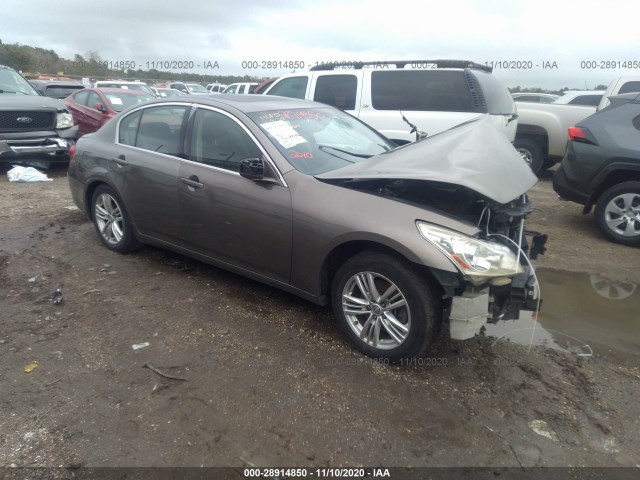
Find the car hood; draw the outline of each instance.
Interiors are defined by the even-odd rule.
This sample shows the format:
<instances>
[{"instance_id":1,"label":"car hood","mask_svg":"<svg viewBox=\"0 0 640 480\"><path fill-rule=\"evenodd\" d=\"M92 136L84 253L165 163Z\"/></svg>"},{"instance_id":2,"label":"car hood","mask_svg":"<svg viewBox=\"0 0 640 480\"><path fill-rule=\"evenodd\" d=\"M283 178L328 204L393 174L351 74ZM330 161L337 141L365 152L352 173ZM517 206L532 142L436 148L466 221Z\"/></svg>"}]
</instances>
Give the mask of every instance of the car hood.
<instances>
[{"instance_id":1,"label":"car hood","mask_svg":"<svg viewBox=\"0 0 640 480\"><path fill-rule=\"evenodd\" d=\"M537 182L537 178L502 132L493 125L487 115L483 116L428 138L367 159L346 167L315 176L319 179L402 179L431 181L464 186L500 203L506 203L525 193Z\"/></svg>"},{"instance_id":2,"label":"car hood","mask_svg":"<svg viewBox=\"0 0 640 480\"><path fill-rule=\"evenodd\" d=\"M12 94L0 94L0 108L5 109L17 109L21 110L28 109L36 109L43 108L48 109L63 110L67 109L61 100L49 97L34 95Z\"/></svg>"}]
</instances>

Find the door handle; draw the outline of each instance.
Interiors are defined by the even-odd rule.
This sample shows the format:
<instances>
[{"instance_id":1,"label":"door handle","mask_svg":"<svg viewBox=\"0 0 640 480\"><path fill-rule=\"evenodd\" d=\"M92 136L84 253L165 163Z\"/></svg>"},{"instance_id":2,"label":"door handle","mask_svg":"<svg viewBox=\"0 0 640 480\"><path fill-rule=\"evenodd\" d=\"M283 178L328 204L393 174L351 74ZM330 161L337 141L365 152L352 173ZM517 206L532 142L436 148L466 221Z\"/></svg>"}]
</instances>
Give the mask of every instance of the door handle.
<instances>
[{"instance_id":1,"label":"door handle","mask_svg":"<svg viewBox=\"0 0 640 480\"><path fill-rule=\"evenodd\" d=\"M188 178L182 177L180 177L181 182L187 185L192 192L193 190L203 188L204 184L199 182L199 178L197 176L193 175Z\"/></svg>"},{"instance_id":2,"label":"door handle","mask_svg":"<svg viewBox=\"0 0 640 480\"><path fill-rule=\"evenodd\" d=\"M125 156L126 155L121 154L116 158L112 158L112 160L120 166L124 166L129 164L128 160L127 162Z\"/></svg>"}]
</instances>

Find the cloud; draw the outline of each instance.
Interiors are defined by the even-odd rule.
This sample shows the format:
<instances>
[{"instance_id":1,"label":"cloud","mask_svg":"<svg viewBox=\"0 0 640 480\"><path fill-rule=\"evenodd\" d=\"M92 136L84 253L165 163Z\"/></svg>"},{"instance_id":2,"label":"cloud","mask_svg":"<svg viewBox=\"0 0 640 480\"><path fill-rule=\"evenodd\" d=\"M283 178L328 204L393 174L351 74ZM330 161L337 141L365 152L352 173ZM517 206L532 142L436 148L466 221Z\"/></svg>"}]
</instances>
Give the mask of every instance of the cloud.
<instances>
[{"instance_id":1,"label":"cloud","mask_svg":"<svg viewBox=\"0 0 640 480\"><path fill-rule=\"evenodd\" d=\"M556 62L558 68L553 70L536 67L529 69L495 68L495 74L509 85L537 85L557 88L609 82L614 76L631 73L624 69L584 69L584 61L633 60L640 35L636 27L635 2L624 0L618 1L612 18L605 17L601 2L585 1L579 3L542 0L526 3L501 0L450 0L438 3L412 0L401 2L353 0L302 1L286 0L276 4L262 0L215 1L194 0L170 7L156 0L117 1L79 4L70 9L58 9L43 0L3 0L3 25L2 40L6 43L21 43L55 50L63 57L72 58L74 54L95 50L107 61L134 60L144 68L147 61L186 60L200 64L205 60L217 60L222 67L221 74L247 74L261 76L286 73L286 69L244 70L241 62L250 60L303 61L308 65L318 61L455 58L494 63L500 66L511 60L540 65L545 62Z\"/></svg>"}]
</instances>

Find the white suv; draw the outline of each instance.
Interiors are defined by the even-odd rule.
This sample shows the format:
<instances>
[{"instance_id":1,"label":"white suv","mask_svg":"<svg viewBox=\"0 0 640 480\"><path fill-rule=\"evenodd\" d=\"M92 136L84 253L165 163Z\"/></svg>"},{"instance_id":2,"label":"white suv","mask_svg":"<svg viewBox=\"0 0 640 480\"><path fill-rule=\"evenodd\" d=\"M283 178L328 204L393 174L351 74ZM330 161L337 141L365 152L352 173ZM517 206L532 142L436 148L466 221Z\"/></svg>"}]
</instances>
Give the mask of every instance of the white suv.
<instances>
[{"instance_id":1,"label":"white suv","mask_svg":"<svg viewBox=\"0 0 640 480\"><path fill-rule=\"evenodd\" d=\"M619 77L613 80L606 89L600 102L597 108L598 111L606 107L610 104L610 97L622 94L636 92L640 92L640 76L627 76L623 77Z\"/></svg>"},{"instance_id":2,"label":"white suv","mask_svg":"<svg viewBox=\"0 0 640 480\"><path fill-rule=\"evenodd\" d=\"M139 90L154 96L157 96L153 90L146 83L139 81L110 80L106 80L102 81L98 81L94 83L95 88L117 88Z\"/></svg>"},{"instance_id":3,"label":"white suv","mask_svg":"<svg viewBox=\"0 0 640 480\"><path fill-rule=\"evenodd\" d=\"M265 94L313 100L334 106L359 118L398 144L406 144L416 139L416 129L431 136L483 114L489 114L492 122L500 128L510 141L514 142L517 125L517 113L515 104L507 88L491 74L491 68L468 61L452 60L421 60L414 61L358 62L345 69L330 64L313 67L310 71L284 75L272 84Z\"/></svg>"}]
</instances>

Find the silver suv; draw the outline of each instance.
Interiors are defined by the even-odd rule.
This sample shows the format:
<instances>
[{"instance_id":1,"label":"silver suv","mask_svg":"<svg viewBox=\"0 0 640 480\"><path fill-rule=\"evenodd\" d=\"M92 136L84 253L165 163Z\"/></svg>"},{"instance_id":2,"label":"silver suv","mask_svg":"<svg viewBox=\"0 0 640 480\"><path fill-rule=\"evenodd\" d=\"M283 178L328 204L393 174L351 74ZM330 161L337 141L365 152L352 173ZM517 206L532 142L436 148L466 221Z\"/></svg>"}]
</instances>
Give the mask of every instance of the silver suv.
<instances>
[{"instance_id":1,"label":"silver suv","mask_svg":"<svg viewBox=\"0 0 640 480\"><path fill-rule=\"evenodd\" d=\"M404 60L380 62L359 62L351 64L345 69L339 64L318 65L307 72L293 73L281 76L264 94L312 100L331 105L359 118L399 145L408 143L423 135L433 135L487 113L492 122L510 141L514 142L517 125L517 113L515 104L507 88L491 74L491 67L467 61L453 60Z\"/></svg>"}]
</instances>

